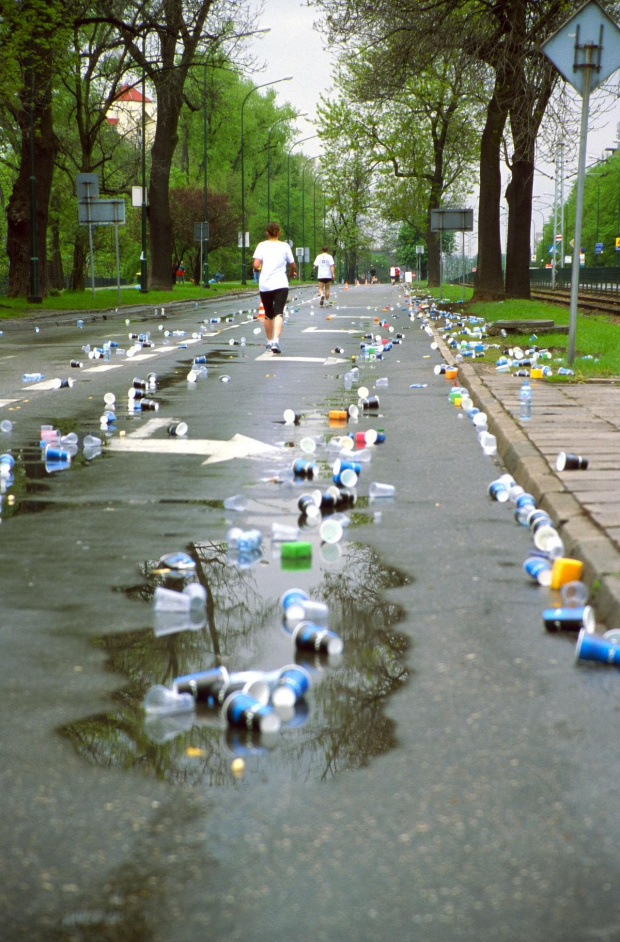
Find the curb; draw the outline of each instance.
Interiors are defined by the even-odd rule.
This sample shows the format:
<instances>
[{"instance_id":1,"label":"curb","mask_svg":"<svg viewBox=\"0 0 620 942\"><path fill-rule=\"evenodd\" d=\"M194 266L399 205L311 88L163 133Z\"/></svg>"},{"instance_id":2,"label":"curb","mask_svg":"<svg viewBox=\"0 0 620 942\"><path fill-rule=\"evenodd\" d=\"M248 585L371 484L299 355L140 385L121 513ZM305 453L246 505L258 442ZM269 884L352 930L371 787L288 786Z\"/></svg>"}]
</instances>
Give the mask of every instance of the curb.
<instances>
[{"instance_id":1,"label":"curb","mask_svg":"<svg viewBox=\"0 0 620 942\"><path fill-rule=\"evenodd\" d=\"M440 335L433 329L434 338L443 357L450 365L457 368L458 382L467 388L476 407L487 413L489 430L496 437L498 455L506 469L524 489L533 495L537 505L552 517L569 554L584 563L583 580L590 588L597 613L609 628L620 624L620 552L609 536L589 515L552 469L547 460L518 425L514 418L470 364L458 363Z\"/></svg>"}]
</instances>

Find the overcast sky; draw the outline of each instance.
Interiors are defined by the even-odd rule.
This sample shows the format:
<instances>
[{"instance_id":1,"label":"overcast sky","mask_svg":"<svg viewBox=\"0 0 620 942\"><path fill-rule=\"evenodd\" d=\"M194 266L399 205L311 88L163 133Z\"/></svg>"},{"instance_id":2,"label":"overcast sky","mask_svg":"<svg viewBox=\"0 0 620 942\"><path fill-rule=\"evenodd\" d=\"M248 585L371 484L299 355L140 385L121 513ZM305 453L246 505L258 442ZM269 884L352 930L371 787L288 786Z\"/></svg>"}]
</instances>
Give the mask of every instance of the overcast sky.
<instances>
[{"instance_id":1,"label":"overcast sky","mask_svg":"<svg viewBox=\"0 0 620 942\"><path fill-rule=\"evenodd\" d=\"M251 49L260 61L265 63L265 69L252 77L257 84L291 75L293 80L274 86L281 104L288 101L298 112L308 112L308 118L298 120L299 136L313 135L317 132L310 122L315 119L317 104L328 96L333 83L333 58L322 37L312 26L319 16L316 8L307 6L305 0L264 0L260 26L271 30L268 34L255 37ZM604 94L607 109L605 114L591 119L588 137L588 164L605 157L605 147L616 147L617 126L620 121L620 97L612 91ZM538 209L534 214L536 231L540 230L542 223L540 212L548 219L554 194L553 165L546 163L539 154L537 165L540 171L535 178L534 192ZM564 195L566 200L574 179L576 156L566 161ZM299 151L311 156L320 155L320 142L315 139L302 144ZM576 149L579 134L578 125L571 136ZM477 197L471 201L477 218ZM618 72L612 78L618 91ZM509 172L505 167L503 179L508 180Z\"/></svg>"},{"instance_id":2,"label":"overcast sky","mask_svg":"<svg viewBox=\"0 0 620 942\"><path fill-rule=\"evenodd\" d=\"M267 82L291 75L293 80L274 86L280 103L289 102L299 113L308 113L308 118L298 120L297 125L301 137L317 133L310 121L315 121L317 104L327 96L332 83L332 60L320 34L312 26L318 15L316 9L307 7L305 0L264 0L264 11L260 19L260 28L270 28L270 33L255 37L251 49L258 59L266 64L265 70L253 76L255 83ZM320 154L319 140L309 140L301 146L300 151L312 157Z\"/></svg>"}]
</instances>

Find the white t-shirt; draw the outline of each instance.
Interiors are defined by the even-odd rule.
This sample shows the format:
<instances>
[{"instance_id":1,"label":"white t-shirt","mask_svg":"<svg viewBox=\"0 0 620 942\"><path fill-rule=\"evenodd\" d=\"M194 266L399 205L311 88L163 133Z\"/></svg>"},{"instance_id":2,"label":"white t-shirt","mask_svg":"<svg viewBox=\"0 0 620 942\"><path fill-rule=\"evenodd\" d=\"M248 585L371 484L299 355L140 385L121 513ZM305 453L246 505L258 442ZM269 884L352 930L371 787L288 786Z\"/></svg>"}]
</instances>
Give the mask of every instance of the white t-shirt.
<instances>
[{"instance_id":1,"label":"white t-shirt","mask_svg":"<svg viewBox=\"0 0 620 942\"><path fill-rule=\"evenodd\" d=\"M316 258L313 266L318 268L318 273L317 275L318 279L332 279L332 273L331 269L335 264L333 257L327 253L321 253Z\"/></svg>"},{"instance_id":2,"label":"white t-shirt","mask_svg":"<svg viewBox=\"0 0 620 942\"><path fill-rule=\"evenodd\" d=\"M265 240L258 244L253 257L261 261L261 267L259 279L259 290L268 291L289 287L287 275L287 264L293 264L294 260L289 244L278 240Z\"/></svg>"}]
</instances>

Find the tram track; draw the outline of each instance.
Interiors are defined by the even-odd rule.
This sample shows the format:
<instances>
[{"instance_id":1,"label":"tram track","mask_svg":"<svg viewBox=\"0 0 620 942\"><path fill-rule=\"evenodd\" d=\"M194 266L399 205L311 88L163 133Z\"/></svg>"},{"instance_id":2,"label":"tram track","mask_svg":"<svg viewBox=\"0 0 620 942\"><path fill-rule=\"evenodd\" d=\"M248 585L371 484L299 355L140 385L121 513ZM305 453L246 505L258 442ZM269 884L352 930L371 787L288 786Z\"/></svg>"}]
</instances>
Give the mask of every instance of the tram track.
<instances>
[{"instance_id":1,"label":"tram track","mask_svg":"<svg viewBox=\"0 0 620 942\"><path fill-rule=\"evenodd\" d=\"M594 313L601 313L620 318L620 296L614 297L580 291L578 297L578 308L583 314ZM562 289L549 290L538 289L531 291L531 299L567 306L570 306L570 291Z\"/></svg>"}]
</instances>

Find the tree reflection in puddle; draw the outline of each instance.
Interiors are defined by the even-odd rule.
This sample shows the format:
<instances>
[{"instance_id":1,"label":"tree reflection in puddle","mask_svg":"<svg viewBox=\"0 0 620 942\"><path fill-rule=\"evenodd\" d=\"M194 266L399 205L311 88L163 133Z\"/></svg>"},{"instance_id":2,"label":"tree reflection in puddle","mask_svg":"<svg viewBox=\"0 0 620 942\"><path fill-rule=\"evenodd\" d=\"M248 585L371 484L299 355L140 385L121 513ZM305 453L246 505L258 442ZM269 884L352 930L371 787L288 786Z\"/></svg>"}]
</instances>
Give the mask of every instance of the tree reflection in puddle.
<instances>
[{"instance_id":1,"label":"tree reflection in puddle","mask_svg":"<svg viewBox=\"0 0 620 942\"><path fill-rule=\"evenodd\" d=\"M196 576L207 590L207 612L198 629L156 636L150 627L123 634L105 635L95 643L106 651L109 670L125 675L130 683L115 695L115 709L66 726L60 731L72 741L79 754L92 764L141 771L171 782L217 786L241 785L231 774L231 756L242 756L246 762L243 782L327 779L343 770L360 767L396 744L395 723L384 715L386 699L406 682L409 672L404 662L409 640L395 629L403 617L402 607L385 599L385 590L405 585L410 580L397 570L384 566L372 548L359 543L345 543L341 557L307 571L285 574L267 558L250 568L239 568L229 563L224 543L193 544L190 550L197 563ZM217 714L206 710L147 720L140 703L151 684L170 684L176 676L223 664L233 670L270 669L295 661L305 665L313 676L307 700L282 718L282 729L274 741L261 740L243 730L224 730ZM344 639L344 655L335 662L294 653L291 639L282 626L278 595L293 584L306 590L311 598L324 600L330 607L330 626ZM156 563L143 564L144 582L122 589L130 597L150 602L156 585L182 587L163 573L152 573Z\"/></svg>"}]
</instances>

